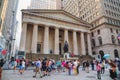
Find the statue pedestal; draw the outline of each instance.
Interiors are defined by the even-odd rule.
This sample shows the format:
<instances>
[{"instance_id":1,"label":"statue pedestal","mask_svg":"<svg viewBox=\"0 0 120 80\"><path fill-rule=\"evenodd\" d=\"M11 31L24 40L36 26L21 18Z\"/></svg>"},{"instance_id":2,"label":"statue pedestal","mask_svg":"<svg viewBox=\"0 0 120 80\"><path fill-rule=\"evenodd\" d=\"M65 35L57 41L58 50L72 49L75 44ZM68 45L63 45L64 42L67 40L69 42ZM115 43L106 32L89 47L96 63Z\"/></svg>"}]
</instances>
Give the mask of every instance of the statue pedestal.
<instances>
[{"instance_id":1,"label":"statue pedestal","mask_svg":"<svg viewBox=\"0 0 120 80\"><path fill-rule=\"evenodd\" d=\"M70 58L70 57L69 53L64 53L64 58L66 59Z\"/></svg>"}]
</instances>

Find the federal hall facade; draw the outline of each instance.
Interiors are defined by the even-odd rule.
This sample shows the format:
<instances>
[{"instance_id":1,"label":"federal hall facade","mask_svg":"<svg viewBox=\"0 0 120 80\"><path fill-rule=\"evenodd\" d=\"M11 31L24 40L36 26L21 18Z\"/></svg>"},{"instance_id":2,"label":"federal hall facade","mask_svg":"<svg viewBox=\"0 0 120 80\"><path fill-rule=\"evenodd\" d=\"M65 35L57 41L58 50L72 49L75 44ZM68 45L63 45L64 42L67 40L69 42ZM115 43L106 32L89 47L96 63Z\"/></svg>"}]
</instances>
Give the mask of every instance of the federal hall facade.
<instances>
[{"instance_id":1,"label":"federal hall facade","mask_svg":"<svg viewBox=\"0 0 120 80\"><path fill-rule=\"evenodd\" d=\"M59 55L64 53L63 48L65 40L66 41L68 42L69 48L69 52L73 52L76 55L92 55L91 43L90 38L90 31L91 25L88 23L84 21L83 21L76 17L62 10L48 10L30 9L25 9L27 10L22 10L22 31L20 45L20 51L26 51L26 53L43 54L54 54Z\"/></svg>"}]
</instances>

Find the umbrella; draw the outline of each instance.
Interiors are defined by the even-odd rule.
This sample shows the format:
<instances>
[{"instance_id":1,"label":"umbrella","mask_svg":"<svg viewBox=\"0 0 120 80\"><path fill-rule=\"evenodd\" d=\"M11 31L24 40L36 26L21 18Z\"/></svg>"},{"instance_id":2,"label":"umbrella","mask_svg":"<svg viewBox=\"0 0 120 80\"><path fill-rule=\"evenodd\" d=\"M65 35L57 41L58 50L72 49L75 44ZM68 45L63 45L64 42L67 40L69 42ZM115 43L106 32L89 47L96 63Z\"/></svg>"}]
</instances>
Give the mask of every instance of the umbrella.
<instances>
[{"instance_id":1,"label":"umbrella","mask_svg":"<svg viewBox=\"0 0 120 80\"><path fill-rule=\"evenodd\" d=\"M110 54L106 54L102 57L106 58L110 58Z\"/></svg>"}]
</instances>

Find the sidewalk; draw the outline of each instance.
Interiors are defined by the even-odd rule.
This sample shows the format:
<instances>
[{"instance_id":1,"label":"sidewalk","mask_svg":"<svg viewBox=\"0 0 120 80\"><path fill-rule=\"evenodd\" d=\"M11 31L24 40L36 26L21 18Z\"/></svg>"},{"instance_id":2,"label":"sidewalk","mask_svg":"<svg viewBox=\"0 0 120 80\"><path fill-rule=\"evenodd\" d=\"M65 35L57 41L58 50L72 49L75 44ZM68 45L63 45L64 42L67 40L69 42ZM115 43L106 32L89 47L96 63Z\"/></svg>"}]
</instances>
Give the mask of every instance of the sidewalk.
<instances>
[{"instance_id":1,"label":"sidewalk","mask_svg":"<svg viewBox=\"0 0 120 80\"><path fill-rule=\"evenodd\" d=\"M38 74L36 78L31 77L35 74L34 73L33 70L26 70L21 76L18 71L18 70L15 72L11 70L4 70L3 73L3 79L1 80L98 80L96 76L97 72L95 71L90 71L90 73L86 73L85 71L81 71L80 69L80 74L78 75L72 75L70 76L66 73L68 72L64 72L58 73L59 72L53 73L50 75L52 76L47 76L43 78L40 78ZM111 79L110 79L108 71L107 70L105 74L102 74L102 80L113 80Z\"/></svg>"}]
</instances>

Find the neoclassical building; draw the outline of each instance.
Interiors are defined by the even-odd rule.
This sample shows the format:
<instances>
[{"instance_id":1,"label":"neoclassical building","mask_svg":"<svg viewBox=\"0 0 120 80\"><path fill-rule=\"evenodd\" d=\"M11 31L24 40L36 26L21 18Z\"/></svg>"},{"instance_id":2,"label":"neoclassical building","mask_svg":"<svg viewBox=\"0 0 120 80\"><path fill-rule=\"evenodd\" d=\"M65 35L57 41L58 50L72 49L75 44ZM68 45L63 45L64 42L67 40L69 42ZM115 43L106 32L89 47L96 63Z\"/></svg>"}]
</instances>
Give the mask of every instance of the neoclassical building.
<instances>
[{"instance_id":1,"label":"neoclassical building","mask_svg":"<svg viewBox=\"0 0 120 80\"><path fill-rule=\"evenodd\" d=\"M26 53L30 53L31 52L37 54L54 54L59 55L64 53L63 50L64 42L67 41L69 46L69 52L73 52L76 55L92 55L92 51L90 37L90 32L91 24L88 23L79 19L80 18L76 17L69 13L62 10L49 10L31 9L24 9L26 10L22 10L22 30L20 46L20 51L26 51Z\"/></svg>"}]
</instances>

